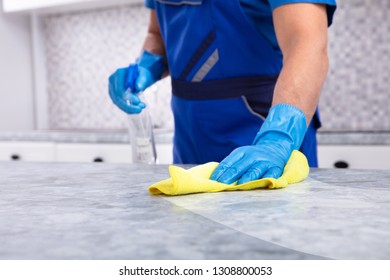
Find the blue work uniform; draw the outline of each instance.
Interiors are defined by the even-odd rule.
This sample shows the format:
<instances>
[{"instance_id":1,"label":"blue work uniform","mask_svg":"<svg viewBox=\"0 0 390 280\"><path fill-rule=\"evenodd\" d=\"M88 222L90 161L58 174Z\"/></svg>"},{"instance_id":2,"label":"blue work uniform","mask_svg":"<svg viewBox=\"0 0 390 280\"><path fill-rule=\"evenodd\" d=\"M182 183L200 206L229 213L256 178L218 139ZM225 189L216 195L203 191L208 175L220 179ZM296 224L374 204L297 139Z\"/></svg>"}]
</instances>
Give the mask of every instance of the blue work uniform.
<instances>
[{"instance_id":1,"label":"blue work uniform","mask_svg":"<svg viewBox=\"0 0 390 280\"><path fill-rule=\"evenodd\" d=\"M336 6L335 0L146 0L146 6L156 10L161 34L165 45L169 69L172 80L172 97L171 104L175 122L174 145L174 163L194 163L199 164L211 161L221 161L235 149L240 146L251 145L270 109L276 81L282 68L283 56L277 41L272 19L272 10L284 4L303 2L326 4L329 24L330 26ZM316 132L320 125L318 109L309 126L300 150L307 156L310 166L317 167L317 153Z\"/></svg>"}]
</instances>

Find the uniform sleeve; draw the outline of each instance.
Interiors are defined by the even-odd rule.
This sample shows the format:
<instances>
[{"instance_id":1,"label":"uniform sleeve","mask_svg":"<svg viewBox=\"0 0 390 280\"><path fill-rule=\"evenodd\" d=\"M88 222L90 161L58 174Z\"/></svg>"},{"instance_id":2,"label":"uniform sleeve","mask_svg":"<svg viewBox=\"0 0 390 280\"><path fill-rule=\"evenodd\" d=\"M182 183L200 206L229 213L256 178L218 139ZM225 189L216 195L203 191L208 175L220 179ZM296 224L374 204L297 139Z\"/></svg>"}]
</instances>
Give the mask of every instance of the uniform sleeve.
<instances>
[{"instance_id":1,"label":"uniform sleeve","mask_svg":"<svg viewBox=\"0 0 390 280\"><path fill-rule=\"evenodd\" d=\"M154 0L145 0L145 7L152 9L155 9L155 5Z\"/></svg>"},{"instance_id":2,"label":"uniform sleeve","mask_svg":"<svg viewBox=\"0 0 390 280\"><path fill-rule=\"evenodd\" d=\"M270 4L272 10L273 10L278 7L286 4L299 3L308 3L321 4L325 4L327 7L328 27L332 24L333 18L334 13L336 9L336 0L268 0Z\"/></svg>"}]
</instances>

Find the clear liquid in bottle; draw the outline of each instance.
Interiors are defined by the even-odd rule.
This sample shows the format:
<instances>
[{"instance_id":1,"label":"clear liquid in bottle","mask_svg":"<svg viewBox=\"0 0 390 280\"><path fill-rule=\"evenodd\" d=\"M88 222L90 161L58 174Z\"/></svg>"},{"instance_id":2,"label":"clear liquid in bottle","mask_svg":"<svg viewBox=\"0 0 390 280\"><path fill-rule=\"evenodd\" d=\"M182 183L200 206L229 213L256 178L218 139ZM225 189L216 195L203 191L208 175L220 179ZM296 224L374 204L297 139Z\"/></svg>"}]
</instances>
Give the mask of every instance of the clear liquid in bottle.
<instances>
[{"instance_id":1,"label":"clear liquid in bottle","mask_svg":"<svg viewBox=\"0 0 390 280\"><path fill-rule=\"evenodd\" d=\"M129 128L129 132L132 149L132 157L133 163L155 164L157 160L157 156L154 137L152 120L151 117L150 112L148 107L146 107L138 114L132 114L128 115ZM130 103L129 99L127 102Z\"/></svg>"}]
</instances>

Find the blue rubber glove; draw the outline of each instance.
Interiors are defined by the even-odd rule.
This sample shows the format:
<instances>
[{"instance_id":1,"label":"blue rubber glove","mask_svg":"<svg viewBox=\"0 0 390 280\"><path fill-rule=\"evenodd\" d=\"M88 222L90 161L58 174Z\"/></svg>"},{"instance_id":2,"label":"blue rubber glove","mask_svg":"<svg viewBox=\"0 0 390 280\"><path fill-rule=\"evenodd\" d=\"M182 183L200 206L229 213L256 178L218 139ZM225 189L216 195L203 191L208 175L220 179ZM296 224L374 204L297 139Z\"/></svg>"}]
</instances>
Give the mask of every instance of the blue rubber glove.
<instances>
[{"instance_id":1,"label":"blue rubber glove","mask_svg":"<svg viewBox=\"0 0 390 280\"><path fill-rule=\"evenodd\" d=\"M268 116L256 136L252 145L240 147L236 149L220 163L213 173L210 179L226 184L230 184L238 180L238 184L242 184L251 181L263 178L278 178L281 176L285 166L293 150L298 150L301 145L307 129L306 122L306 116L300 109L288 104L279 104L271 108Z\"/></svg>"},{"instance_id":2,"label":"blue rubber glove","mask_svg":"<svg viewBox=\"0 0 390 280\"><path fill-rule=\"evenodd\" d=\"M144 90L151 85L160 80L165 70L164 58L162 56L156 55L144 50L142 54L135 64L131 64L128 68L123 68L119 69L109 77L109 95L115 105L128 114L136 114L141 112L146 106L139 98L136 94Z\"/></svg>"}]
</instances>

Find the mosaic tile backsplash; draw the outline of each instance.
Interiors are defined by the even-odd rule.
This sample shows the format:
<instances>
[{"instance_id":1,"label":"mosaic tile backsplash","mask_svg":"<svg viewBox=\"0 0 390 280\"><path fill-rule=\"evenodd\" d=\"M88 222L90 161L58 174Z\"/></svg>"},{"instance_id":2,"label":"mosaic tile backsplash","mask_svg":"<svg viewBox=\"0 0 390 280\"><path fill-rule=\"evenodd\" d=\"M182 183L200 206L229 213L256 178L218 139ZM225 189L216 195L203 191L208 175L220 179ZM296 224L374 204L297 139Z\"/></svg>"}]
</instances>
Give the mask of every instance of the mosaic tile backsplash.
<instances>
[{"instance_id":1,"label":"mosaic tile backsplash","mask_svg":"<svg viewBox=\"0 0 390 280\"><path fill-rule=\"evenodd\" d=\"M133 62L140 52L148 21L149 11L139 4L114 8L83 12L60 14L45 16L43 20L46 43L48 79L49 111L50 129L125 129L127 125L126 116L111 103L107 93L108 77L117 67L124 67ZM333 25L329 31L330 70L328 79L324 87L320 103L323 131L390 131L390 21L387 17L390 13L390 0L338 0L339 7ZM148 98L148 102L156 128L173 129L173 121L170 105L170 83L169 78L158 83L145 93Z\"/></svg>"},{"instance_id":2,"label":"mosaic tile backsplash","mask_svg":"<svg viewBox=\"0 0 390 280\"><path fill-rule=\"evenodd\" d=\"M140 53L146 31L149 18L149 11L141 4L115 8L69 14L51 15L44 18L44 30L46 42L49 107L49 128L54 129L122 129L127 128L127 116L114 106L108 95L108 78L118 67L126 67L136 59ZM170 109L170 79L165 79L149 89L145 93L155 126L159 128L173 128L173 118Z\"/></svg>"}]
</instances>

